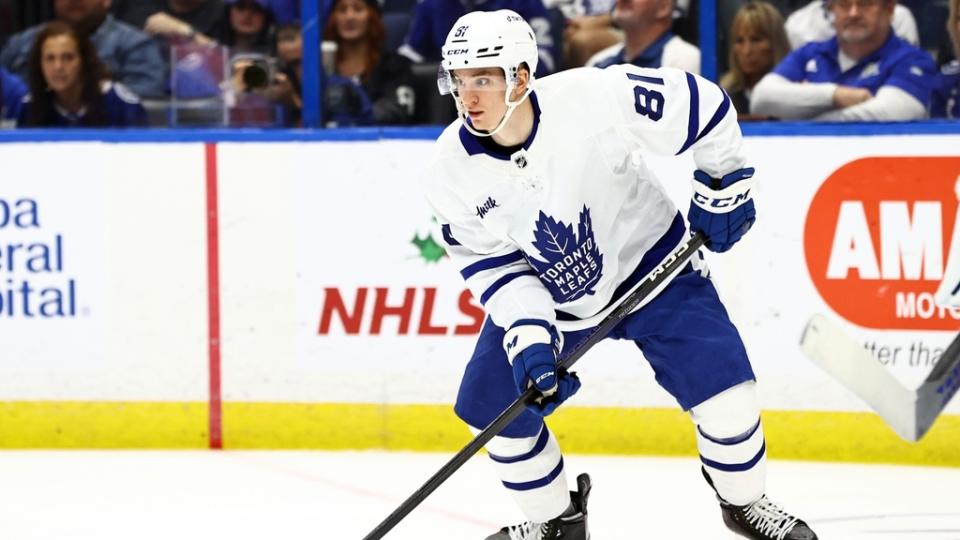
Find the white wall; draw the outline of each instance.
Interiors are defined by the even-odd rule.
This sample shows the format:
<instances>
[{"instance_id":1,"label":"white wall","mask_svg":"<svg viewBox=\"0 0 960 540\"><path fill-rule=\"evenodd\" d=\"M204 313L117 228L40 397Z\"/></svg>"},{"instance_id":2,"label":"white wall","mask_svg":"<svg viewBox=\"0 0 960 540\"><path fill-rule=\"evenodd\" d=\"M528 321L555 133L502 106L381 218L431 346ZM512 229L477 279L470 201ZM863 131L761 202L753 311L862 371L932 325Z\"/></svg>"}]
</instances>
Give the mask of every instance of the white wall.
<instances>
[{"instance_id":1,"label":"white wall","mask_svg":"<svg viewBox=\"0 0 960 540\"><path fill-rule=\"evenodd\" d=\"M479 313L475 303L462 306L463 281L449 260L425 261L412 241L431 233L431 217L415 181L432 147L430 141L384 141L218 144L223 398L230 401L440 403L452 401L462 369L472 350L474 335L454 335L457 327L472 329ZM203 144L0 144L0 162L6 163L0 196L9 206L24 198L38 201L40 228L0 227L0 292L8 279L56 285L75 278L79 300L77 316L45 320L0 315L0 400L59 399L205 400L208 358L207 342L206 219ZM827 279L822 270L808 268L808 260L826 259L835 241L837 213L843 200L862 205L875 245L899 245L905 273L917 249L931 262L936 254L889 216L880 221L880 205L908 207L911 219L924 212L941 213L943 242L948 242L958 207L953 185L960 173L960 158L932 160L931 156L956 156L960 135L850 137L747 137L748 152L757 171L758 225L732 253L709 257L719 288L744 337L758 373L765 407L783 409L864 410L862 405L801 355L796 345L807 317L819 311L846 323L856 337L901 350L892 370L905 381L919 381L929 372L929 365L911 365L909 347L917 342L930 349L945 347L960 324L954 312L932 319L898 319L890 299L897 293L933 291L935 270L914 279ZM578 364L584 384L578 405L673 406L672 399L656 386L649 369L630 344L604 342ZM22 269L8 272L5 246L48 240L61 233L66 256L63 273L33 275ZM348 334L338 316L321 336L321 312L336 289L351 311L359 289L368 294L356 334ZM687 158L650 160L682 208L686 207L692 163ZM379 333L372 330L377 289L385 289L388 305L401 305L410 289L409 329L401 333L398 316L386 317ZM871 328L844 306L867 306L853 313L883 313L884 326ZM426 318L424 304L431 293L435 304ZM886 156L897 160L857 161Z\"/></svg>"}]
</instances>

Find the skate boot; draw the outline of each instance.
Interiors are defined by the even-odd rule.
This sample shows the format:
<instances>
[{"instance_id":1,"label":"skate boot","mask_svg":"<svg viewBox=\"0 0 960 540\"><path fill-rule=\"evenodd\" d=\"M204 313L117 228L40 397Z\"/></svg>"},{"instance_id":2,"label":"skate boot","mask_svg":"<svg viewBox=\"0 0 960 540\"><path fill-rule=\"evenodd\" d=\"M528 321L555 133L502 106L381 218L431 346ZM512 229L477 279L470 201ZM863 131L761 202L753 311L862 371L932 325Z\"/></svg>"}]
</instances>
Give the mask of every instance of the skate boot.
<instances>
[{"instance_id":1,"label":"skate boot","mask_svg":"<svg viewBox=\"0 0 960 540\"><path fill-rule=\"evenodd\" d=\"M720 504L724 522L731 531L747 538L759 540L817 540L817 536L805 522L789 514L778 505L770 500L764 495L754 503L744 506L735 506L727 503L721 499Z\"/></svg>"},{"instance_id":2,"label":"skate boot","mask_svg":"<svg viewBox=\"0 0 960 540\"><path fill-rule=\"evenodd\" d=\"M566 513L545 523L525 522L518 525L504 527L498 532L490 536L485 540L589 540L590 536L587 524L587 502L591 486L590 477L584 473L577 477L578 492L571 492L572 508Z\"/></svg>"}]
</instances>

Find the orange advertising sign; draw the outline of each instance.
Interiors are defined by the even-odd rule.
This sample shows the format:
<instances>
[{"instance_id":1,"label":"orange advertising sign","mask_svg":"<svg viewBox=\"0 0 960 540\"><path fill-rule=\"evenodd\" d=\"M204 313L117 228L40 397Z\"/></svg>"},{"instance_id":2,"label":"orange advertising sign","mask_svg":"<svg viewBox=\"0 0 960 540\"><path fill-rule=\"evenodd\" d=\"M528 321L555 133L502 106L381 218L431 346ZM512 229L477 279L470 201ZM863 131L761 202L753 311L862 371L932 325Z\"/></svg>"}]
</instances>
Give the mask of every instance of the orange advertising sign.
<instances>
[{"instance_id":1,"label":"orange advertising sign","mask_svg":"<svg viewBox=\"0 0 960 540\"><path fill-rule=\"evenodd\" d=\"M954 188L960 177L960 157L875 157L856 160L839 168L823 182L809 206L804 229L804 250L808 271L821 297L835 312L852 323L866 328L908 330L955 330L960 327L960 309L941 308L934 303L933 295L942 277L950 248L948 244L957 220L958 203Z\"/></svg>"}]
</instances>

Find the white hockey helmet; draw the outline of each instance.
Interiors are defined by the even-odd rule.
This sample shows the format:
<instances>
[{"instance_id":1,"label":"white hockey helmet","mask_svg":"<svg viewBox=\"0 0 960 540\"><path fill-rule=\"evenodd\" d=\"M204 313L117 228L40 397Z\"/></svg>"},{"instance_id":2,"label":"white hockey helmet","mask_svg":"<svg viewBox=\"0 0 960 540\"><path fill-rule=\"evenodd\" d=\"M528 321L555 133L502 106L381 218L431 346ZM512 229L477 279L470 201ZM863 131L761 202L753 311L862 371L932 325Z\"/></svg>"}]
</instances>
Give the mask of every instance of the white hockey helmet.
<instances>
[{"instance_id":1,"label":"white hockey helmet","mask_svg":"<svg viewBox=\"0 0 960 540\"><path fill-rule=\"evenodd\" d=\"M467 129L476 135L485 136L493 135L503 127L513 111L532 91L533 76L538 64L538 50L534 31L520 15L509 9L490 12L475 11L464 15L458 19L449 32L441 52L442 58L438 75L438 87L441 94L454 94L460 117ZM485 68L498 67L503 71L507 84L504 99L508 108L506 114L495 129L487 133L478 132L472 128L462 108L452 74L456 69ZM526 93L516 101L509 101L516 83L518 70L523 63L527 65L530 75Z\"/></svg>"}]
</instances>

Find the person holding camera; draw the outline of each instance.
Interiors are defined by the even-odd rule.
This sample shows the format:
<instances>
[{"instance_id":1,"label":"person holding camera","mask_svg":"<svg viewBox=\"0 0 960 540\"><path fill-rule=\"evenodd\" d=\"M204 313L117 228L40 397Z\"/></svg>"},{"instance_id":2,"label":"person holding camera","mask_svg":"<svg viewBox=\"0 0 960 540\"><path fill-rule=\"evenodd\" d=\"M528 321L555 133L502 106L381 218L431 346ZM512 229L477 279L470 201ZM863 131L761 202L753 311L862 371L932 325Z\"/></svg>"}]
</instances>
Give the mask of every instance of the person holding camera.
<instances>
[{"instance_id":1,"label":"person holding camera","mask_svg":"<svg viewBox=\"0 0 960 540\"><path fill-rule=\"evenodd\" d=\"M268 0L225 0L225 14L217 31L215 37L220 44L229 48L233 54L256 53L266 55L272 53L274 26L274 18Z\"/></svg>"}]
</instances>

